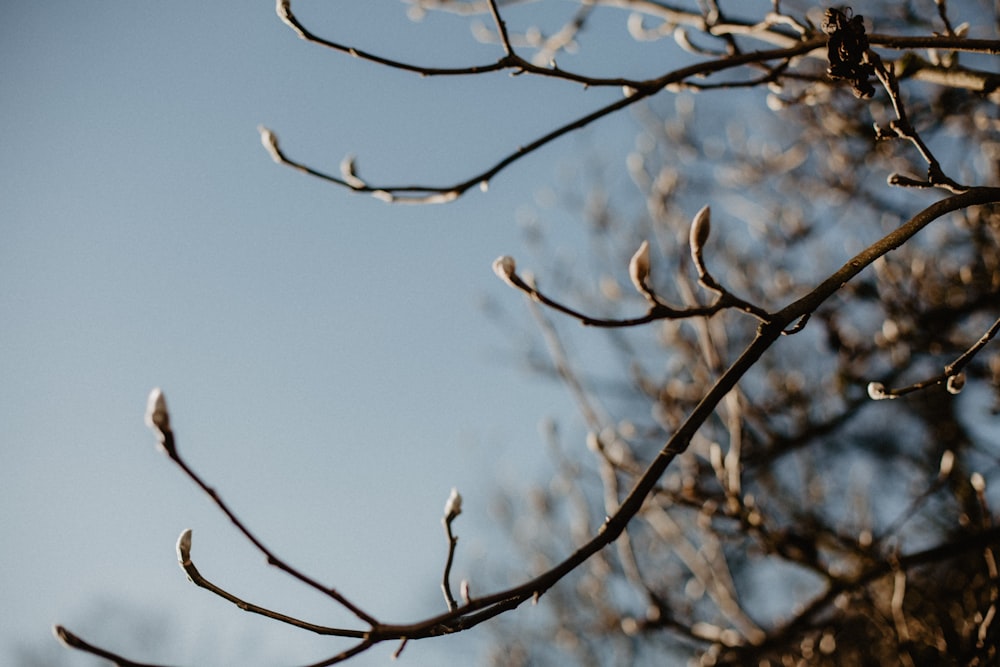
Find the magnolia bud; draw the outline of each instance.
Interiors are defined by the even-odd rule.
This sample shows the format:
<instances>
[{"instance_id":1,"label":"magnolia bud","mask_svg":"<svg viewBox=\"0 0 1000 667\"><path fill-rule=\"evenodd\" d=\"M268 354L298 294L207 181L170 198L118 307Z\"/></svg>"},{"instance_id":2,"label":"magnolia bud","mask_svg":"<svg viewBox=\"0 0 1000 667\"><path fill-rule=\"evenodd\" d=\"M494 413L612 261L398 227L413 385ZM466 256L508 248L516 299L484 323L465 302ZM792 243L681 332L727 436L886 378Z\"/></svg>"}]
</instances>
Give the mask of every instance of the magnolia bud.
<instances>
[{"instance_id":1,"label":"magnolia bud","mask_svg":"<svg viewBox=\"0 0 1000 667\"><path fill-rule=\"evenodd\" d=\"M452 488L444 509L445 519L450 520L458 516L461 512L462 498L456 488Z\"/></svg>"},{"instance_id":2,"label":"magnolia bud","mask_svg":"<svg viewBox=\"0 0 1000 667\"><path fill-rule=\"evenodd\" d=\"M160 433L163 433L170 430L169 415L166 404L164 394L160 388L154 388L151 392L148 398L145 418L145 422L149 428Z\"/></svg>"},{"instance_id":3,"label":"magnolia bud","mask_svg":"<svg viewBox=\"0 0 1000 667\"><path fill-rule=\"evenodd\" d=\"M954 375L949 375L946 381L946 388L949 393L955 395L959 394L964 387L966 380L965 374L962 371Z\"/></svg>"},{"instance_id":4,"label":"magnolia bud","mask_svg":"<svg viewBox=\"0 0 1000 667\"><path fill-rule=\"evenodd\" d=\"M516 263L514 258L505 255L497 258L492 265L495 274L511 286L516 286L513 281L516 269Z\"/></svg>"},{"instance_id":5,"label":"magnolia bud","mask_svg":"<svg viewBox=\"0 0 1000 667\"><path fill-rule=\"evenodd\" d=\"M692 258L696 265L701 266L701 257L704 245L708 240L711 228L710 219L710 208L707 204L695 215L690 229L689 242L691 254Z\"/></svg>"},{"instance_id":6,"label":"magnolia bud","mask_svg":"<svg viewBox=\"0 0 1000 667\"><path fill-rule=\"evenodd\" d=\"M887 393L884 384L879 382L870 382L868 385L867 390L869 397L874 400L883 400L892 398L894 397Z\"/></svg>"},{"instance_id":7,"label":"magnolia bud","mask_svg":"<svg viewBox=\"0 0 1000 667\"><path fill-rule=\"evenodd\" d=\"M649 294L650 290L646 284L650 269L649 248L648 241L644 240L638 249L632 257L629 264L629 275L631 280L637 291L643 294Z\"/></svg>"},{"instance_id":8,"label":"magnolia bud","mask_svg":"<svg viewBox=\"0 0 1000 667\"><path fill-rule=\"evenodd\" d=\"M356 159L354 155L346 155L340 164L340 171L342 178L347 185L353 188L361 188L365 187L365 183L361 178L357 176L356 167Z\"/></svg>"},{"instance_id":9,"label":"magnolia bud","mask_svg":"<svg viewBox=\"0 0 1000 667\"><path fill-rule=\"evenodd\" d=\"M282 163L283 159L279 151L277 137L271 130L262 125L258 127L262 144L274 161L278 163Z\"/></svg>"},{"instance_id":10,"label":"magnolia bud","mask_svg":"<svg viewBox=\"0 0 1000 667\"><path fill-rule=\"evenodd\" d=\"M976 493L981 494L985 491L986 487L985 479L982 474L978 472L974 472L970 477L970 483Z\"/></svg>"},{"instance_id":11,"label":"magnolia bud","mask_svg":"<svg viewBox=\"0 0 1000 667\"><path fill-rule=\"evenodd\" d=\"M953 469L955 457L954 453L950 448L943 453L941 458L939 470L939 479L944 479L948 477Z\"/></svg>"},{"instance_id":12,"label":"magnolia bud","mask_svg":"<svg viewBox=\"0 0 1000 667\"><path fill-rule=\"evenodd\" d=\"M176 549L178 560L182 567L184 567L191 564L191 560L190 555L192 539L192 529L185 529L180 535L176 545Z\"/></svg>"}]
</instances>

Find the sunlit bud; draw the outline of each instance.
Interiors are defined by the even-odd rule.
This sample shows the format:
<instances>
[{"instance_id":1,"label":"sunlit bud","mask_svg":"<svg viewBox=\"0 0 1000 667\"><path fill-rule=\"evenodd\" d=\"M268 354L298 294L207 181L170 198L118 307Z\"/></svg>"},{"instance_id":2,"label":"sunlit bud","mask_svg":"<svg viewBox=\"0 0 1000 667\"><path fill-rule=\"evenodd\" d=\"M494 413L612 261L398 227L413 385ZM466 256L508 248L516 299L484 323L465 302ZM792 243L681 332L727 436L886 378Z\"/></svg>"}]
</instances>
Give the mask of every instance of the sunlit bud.
<instances>
[{"instance_id":1,"label":"sunlit bud","mask_svg":"<svg viewBox=\"0 0 1000 667\"><path fill-rule=\"evenodd\" d=\"M637 89L633 87L627 85L622 87L622 93L625 98L631 97L637 93Z\"/></svg>"},{"instance_id":2,"label":"sunlit bud","mask_svg":"<svg viewBox=\"0 0 1000 667\"><path fill-rule=\"evenodd\" d=\"M973 472L970 478L970 483L973 488L977 493L981 494L985 491L986 485L985 480L982 474L978 472Z\"/></svg>"},{"instance_id":3,"label":"sunlit bud","mask_svg":"<svg viewBox=\"0 0 1000 667\"><path fill-rule=\"evenodd\" d=\"M772 93L767 95L766 100L767 107L772 111L779 111L787 107L787 103L778 95Z\"/></svg>"},{"instance_id":4,"label":"sunlit bud","mask_svg":"<svg viewBox=\"0 0 1000 667\"><path fill-rule=\"evenodd\" d=\"M356 167L356 159L354 155L346 155L340 164L340 171L342 178L347 185L353 188L362 188L366 185L363 180L357 176Z\"/></svg>"},{"instance_id":5,"label":"sunlit bud","mask_svg":"<svg viewBox=\"0 0 1000 667\"><path fill-rule=\"evenodd\" d=\"M961 372L957 374L948 376L946 383L946 388L949 393L955 395L959 394L965 386L966 378L964 372Z\"/></svg>"},{"instance_id":6,"label":"sunlit bud","mask_svg":"<svg viewBox=\"0 0 1000 667\"><path fill-rule=\"evenodd\" d=\"M261 142L264 147L268 152L273 160L278 163L282 163L283 161L278 146L277 136L269 129L262 125L257 127L260 134Z\"/></svg>"},{"instance_id":7,"label":"sunlit bud","mask_svg":"<svg viewBox=\"0 0 1000 667\"><path fill-rule=\"evenodd\" d=\"M190 554L192 541L192 529L185 529L180 535L176 545L176 549L178 560L182 567L190 564L191 562Z\"/></svg>"},{"instance_id":8,"label":"sunlit bud","mask_svg":"<svg viewBox=\"0 0 1000 667\"><path fill-rule=\"evenodd\" d=\"M870 382L868 385L867 390L869 397L874 400L882 400L894 398L893 396L887 393L884 384L877 382Z\"/></svg>"},{"instance_id":9,"label":"sunlit bud","mask_svg":"<svg viewBox=\"0 0 1000 667\"><path fill-rule=\"evenodd\" d=\"M147 426L155 431L162 433L170 430L169 416L164 395L160 388L155 388L151 392L148 398L145 419Z\"/></svg>"},{"instance_id":10,"label":"sunlit bud","mask_svg":"<svg viewBox=\"0 0 1000 667\"><path fill-rule=\"evenodd\" d=\"M64 627L60 625L54 625L52 628L53 633L57 640L65 646L69 648L75 648L76 637Z\"/></svg>"},{"instance_id":11,"label":"sunlit bud","mask_svg":"<svg viewBox=\"0 0 1000 667\"><path fill-rule=\"evenodd\" d=\"M701 265L701 256L704 245L707 241L711 230L710 223L710 208L707 204L695 215L690 229L689 242L691 254L696 265Z\"/></svg>"},{"instance_id":12,"label":"sunlit bud","mask_svg":"<svg viewBox=\"0 0 1000 667\"><path fill-rule=\"evenodd\" d=\"M462 497L456 488L452 488L444 509L445 519L450 520L455 518L461 513Z\"/></svg>"},{"instance_id":13,"label":"sunlit bud","mask_svg":"<svg viewBox=\"0 0 1000 667\"><path fill-rule=\"evenodd\" d=\"M484 193L488 192L489 188L489 182L486 180L482 180L479 184L479 189Z\"/></svg>"},{"instance_id":14,"label":"sunlit bud","mask_svg":"<svg viewBox=\"0 0 1000 667\"><path fill-rule=\"evenodd\" d=\"M471 601L470 586L468 581L463 579L460 584L460 593L461 597L465 604L469 604Z\"/></svg>"},{"instance_id":15,"label":"sunlit bud","mask_svg":"<svg viewBox=\"0 0 1000 667\"><path fill-rule=\"evenodd\" d=\"M290 0L277 0L276 7L276 11L278 16L284 20L289 16L290 12Z\"/></svg>"},{"instance_id":16,"label":"sunlit bud","mask_svg":"<svg viewBox=\"0 0 1000 667\"><path fill-rule=\"evenodd\" d=\"M939 479L944 479L949 475L953 467L955 455L953 451L949 449L944 452L941 458L939 472Z\"/></svg>"},{"instance_id":17,"label":"sunlit bud","mask_svg":"<svg viewBox=\"0 0 1000 667\"><path fill-rule=\"evenodd\" d=\"M629 272L630 278L637 291L643 294L646 294L650 291L646 284L650 269L649 248L648 241L643 241L639 248L632 257L629 264Z\"/></svg>"},{"instance_id":18,"label":"sunlit bud","mask_svg":"<svg viewBox=\"0 0 1000 667\"><path fill-rule=\"evenodd\" d=\"M496 259L493 263L493 269L497 276L510 285L515 286L513 279L516 269L516 263L513 257L504 255Z\"/></svg>"}]
</instances>

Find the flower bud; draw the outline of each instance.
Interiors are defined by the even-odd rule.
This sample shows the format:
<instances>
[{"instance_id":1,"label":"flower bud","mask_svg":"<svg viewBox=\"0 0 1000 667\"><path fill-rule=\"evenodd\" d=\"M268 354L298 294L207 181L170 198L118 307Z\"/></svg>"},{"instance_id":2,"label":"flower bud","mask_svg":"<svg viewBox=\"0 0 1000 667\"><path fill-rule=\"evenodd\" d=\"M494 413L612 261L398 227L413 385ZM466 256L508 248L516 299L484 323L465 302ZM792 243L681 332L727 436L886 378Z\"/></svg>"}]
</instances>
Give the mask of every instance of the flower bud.
<instances>
[{"instance_id":1,"label":"flower bud","mask_svg":"<svg viewBox=\"0 0 1000 667\"><path fill-rule=\"evenodd\" d=\"M495 274L511 286L516 286L513 281L516 269L516 263L514 258L505 255L497 258L492 265Z\"/></svg>"},{"instance_id":2,"label":"flower bud","mask_svg":"<svg viewBox=\"0 0 1000 667\"><path fill-rule=\"evenodd\" d=\"M262 125L258 126L262 144L274 161L279 164L284 161L279 151L277 137L271 130Z\"/></svg>"},{"instance_id":3,"label":"flower bud","mask_svg":"<svg viewBox=\"0 0 1000 667\"><path fill-rule=\"evenodd\" d=\"M965 386L966 377L963 371L956 374L948 376L946 382L946 389L950 394L955 395L959 394Z\"/></svg>"},{"instance_id":4,"label":"flower bud","mask_svg":"<svg viewBox=\"0 0 1000 667\"><path fill-rule=\"evenodd\" d=\"M650 270L649 247L648 241L644 240L638 249L632 257L629 264L629 276L636 290L641 294L648 295L650 290L646 283Z\"/></svg>"},{"instance_id":5,"label":"flower bud","mask_svg":"<svg viewBox=\"0 0 1000 667\"><path fill-rule=\"evenodd\" d=\"M884 384L879 382L870 382L868 385L867 390L869 397L874 400L884 400L893 398L893 396L887 393Z\"/></svg>"},{"instance_id":6,"label":"flower bud","mask_svg":"<svg viewBox=\"0 0 1000 667\"><path fill-rule=\"evenodd\" d=\"M702 266L701 257L704 245L707 241L709 237L711 228L710 217L710 208L707 204L695 215L690 229L689 242L691 254L693 260L697 266Z\"/></svg>"},{"instance_id":7,"label":"flower bud","mask_svg":"<svg viewBox=\"0 0 1000 667\"><path fill-rule=\"evenodd\" d=\"M179 536L176 546L176 550L179 562L182 567L184 567L191 564L191 560L190 555L192 539L192 529L185 529Z\"/></svg>"},{"instance_id":8,"label":"flower bud","mask_svg":"<svg viewBox=\"0 0 1000 667\"><path fill-rule=\"evenodd\" d=\"M986 484L984 476L978 472L974 472L970 477L970 483L974 491L978 494L982 494L986 488Z\"/></svg>"},{"instance_id":9,"label":"flower bud","mask_svg":"<svg viewBox=\"0 0 1000 667\"><path fill-rule=\"evenodd\" d=\"M160 433L170 431L169 415L166 404L164 395L161 389L157 387L152 390L148 398L145 418L145 422L149 428Z\"/></svg>"},{"instance_id":10,"label":"flower bud","mask_svg":"<svg viewBox=\"0 0 1000 667\"><path fill-rule=\"evenodd\" d=\"M461 513L462 505L462 497L456 488L452 488L444 509L445 519L450 521L456 517Z\"/></svg>"},{"instance_id":11,"label":"flower bud","mask_svg":"<svg viewBox=\"0 0 1000 667\"><path fill-rule=\"evenodd\" d=\"M357 189L364 188L366 184L361 178L357 176L356 167L356 156L348 154L340 163L340 172L343 180L349 187Z\"/></svg>"}]
</instances>

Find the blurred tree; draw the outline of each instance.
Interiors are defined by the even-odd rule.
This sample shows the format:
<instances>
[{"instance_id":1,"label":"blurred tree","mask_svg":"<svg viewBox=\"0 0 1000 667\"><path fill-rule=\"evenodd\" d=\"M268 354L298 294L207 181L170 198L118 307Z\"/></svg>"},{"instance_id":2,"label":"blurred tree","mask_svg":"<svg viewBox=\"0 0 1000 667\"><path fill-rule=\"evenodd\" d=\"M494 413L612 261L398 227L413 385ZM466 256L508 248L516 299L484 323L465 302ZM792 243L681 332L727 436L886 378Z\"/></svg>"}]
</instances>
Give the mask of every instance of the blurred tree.
<instances>
[{"instance_id":1,"label":"blurred tree","mask_svg":"<svg viewBox=\"0 0 1000 667\"><path fill-rule=\"evenodd\" d=\"M429 76L471 76L499 70L624 91L622 96L537 138L456 184L389 186L363 179L350 158L333 174L295 161L263 127L262 142L277 162L384 201L447 202L485 184L529 154L602 118L631 108L640 126L624 167L629 183L606 176L611 165L587 166L562 189L564 205L587 222L589 247L560 264L564 240L547 236L543 209L527 222L540 269L529 275L507 256L494 263L498 276L525 295L541 336L532 366L564 382L579 403L582 428L552 425L547 434L557 474L528 493L516 488L497 510L537 574L487 596L452 592L453 520L461 510L461 496L450 497L444 519L450 546L442 584L447 606L440 615L407 625L387 625L269 553L177 453L162 394L151 396L149 419L167 455L198 483L275 566L332 597L358 617L360 629L322 628L245 602L202 578L190 560L190 534L181 537L178 553L192 581L252 611L319 633L354 638L354 646L316 665L336 664L380 642L459 632L540 597L545 621L527 626L516 613L496 622L496 664L663 664L665 658L707 665L997 664L999 640L996 493L1000 465L1000 356L989 344L1000 328L1000 141L997 9L983 0L864 3L864 13L785 2L594 0L569 4L568 20L551 29L533 24L530 3L498 0L408 0L412 18L438 10L487 17L476 33L501 53L493 63L444 69L397 61L319 36L296 19L287 0L278 0L278 16L303 39L368 60ZM583 75L561 67L555 59L602 44L585 44L594 22L624 18L635 41L675 45L676 58L653 78ZM66 644L126 664L135 664L59 629ZM603 346L565 344L583 322Z\"/></svg>"}]
</instances>

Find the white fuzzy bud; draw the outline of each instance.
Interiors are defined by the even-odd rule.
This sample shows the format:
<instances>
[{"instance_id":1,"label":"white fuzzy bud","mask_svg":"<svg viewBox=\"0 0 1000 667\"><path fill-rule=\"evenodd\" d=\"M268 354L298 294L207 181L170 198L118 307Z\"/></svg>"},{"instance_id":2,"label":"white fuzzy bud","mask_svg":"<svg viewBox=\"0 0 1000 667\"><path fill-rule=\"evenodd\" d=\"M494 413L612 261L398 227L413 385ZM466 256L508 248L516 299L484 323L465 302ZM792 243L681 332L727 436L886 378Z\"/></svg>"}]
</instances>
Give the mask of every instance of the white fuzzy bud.
<instances>
[{"instance_id":1,"label":"white fuzzy bud","mask_svg":"<svg viewBox=\"0 0 1000 667\"><path fill-rule=\"evenodd\" d=\"M976 493L980 494L984 493L986 486L985 479L982 474L978 472L974 472L970 477L970 483Z\"/></svg>"},{"instance_id":2,"label":"white fuzzy bud","mask_svg":"<svg viewBox=\"0 0 1000 667\"><path fill-rule=\"evenodd\" d=\"M471 601L470 585L468 580L463 579L460 584L460 595L462 599L465 604L469 604Z\"/></svg>"},{"instance_id":3,"label":"white fuzzy bud","mask_svg":"<svg viewBox=\"0 0 1000 667\"><path fill-rule=\"evenodd\" d=\"M959 394L965 386L966 378L965 374L962 371L957 374L948 376L946 383L946 388L949 393L955 395Z\"/></svg>"},{"instance_id":4,"label":"white fuzzy bud","mask_svg":"<svg viewBox=\"0 0 1000 667\"><path fill-rule=\"evenodd\" d=\"M276 12L279 17L284 21L288 20L290 13L290 0L277 0L276 5Z\"/></svg>"},{"instance_id":5,"label":"white fuzzy bud","mask_svg":"<svg viewBox=\"0 0 1000 667\"><path fill-rule=\"evenodd\" d=\"M190 554L192 541L192 529L185 529L179 536L176 546L178 561L182 567L184 567L191 564Z\"/></svg>"},{"instance_id":6,"label":"white fuzzy bud","mask_svg":"<svg viewBox=\"0 0 1000 667\"><path fill-rule=\"evenodd\" d=\"M867 390L869 397L874 400L882 400L894 398L893 396L887 393L884 384L879 382L870 382L868 385Z\"/></svg>"},{"instance_id":7,"label":"white fuzzy bud","mask_svg":"<svg viewBox=\"0 0 1000 667\"><path fill-rule=\"evenodd\" d=\"M943 453L941 458L939 470L939 479L944 479L949 476L953 468L955 457L954 453L950 448Z\"/></svg>"},{"instance_id":8,"label":"white fuzzy bud","mask_svg":"<svg viewBox=\"0 0 1000 667\"><path fill-rule=\"evenodd\" d=\"M349 186L357 189L364 188L366 184L357 174L356 167L356 156L348 154L340 163L340 172L343 180Z\"/></svg>"},{"instance_id":9,"label":"white fuzzy bud","mask_svg":"<svg viewBox=\"0 0 1000 667\"><path fill-rule=\"evenodd\" d=\"M271 130L262 125L258 129L263 147L267 150L272 159L279 164L284 161L279 151L277 137Z\"/></svg>"},{"instance_id":10,"label":"white fuzzy bud","mask_svg":"<svg viewBox=\"0 0 1000 667\"><path fill-rule=\"evenodd\" d=\"M516 263L513 257L504 255L496 259L493 263L492 267L496 275L507 283L512 286L516 286L513 281L516 269Z\"/></svg>"},{"instance_id":11,"label":"white fuzzy bud","mask_svg":"<svg viewBox=\"0 0 1000 667\"><path fill-rule=\"evenodd\" d=\"M640 293L646 295L650 295L650 290L646 283L650 271L649 242L644 240L638 249L632 257L629 264L629 276L636 290Z\"/></svg>"},{"instance_id":12,"label":"white fuzzy bud","mask_svg":"<svg viewBox=\"0 0 1000 667\"><path fill-rule=\"evenodd\" d=\"M167 408L164 394L160 388L154 388L149 395L147 402L147 406L145 416L145 422L148 427L155 431L162 433L169 431L170 427L169 414Z\"/></svg>"},{"instance_id":13,"label":"white fuzzy bud","mask_svg":"<svg viewBox=\"0 0 1000 667\"><path fill-rule=\"evenodd\" d=\"M693 260L698 267L702 265L701 257L704 246L708 239L711 231L710 212L710 207L706 205L695 215L690 229L689 240L691 255Z\"/></svg>"},{"instance_id":14,"label":"white fuzzy bud","mask_svg":"<svg viewBox=\"0 0 1000 667\"><path fill-rule=\"evenodd\" d=\"M456 488L452 488L444 509L445 519L450 520L455 518L461 513L462 507L462 497Z\"/></svg>"}]
</instances>

